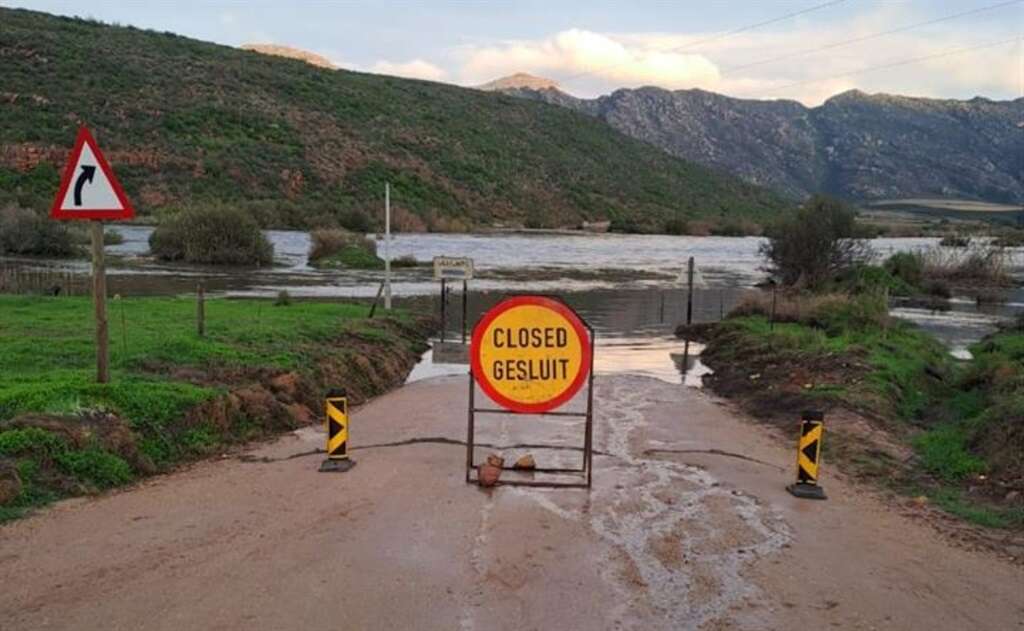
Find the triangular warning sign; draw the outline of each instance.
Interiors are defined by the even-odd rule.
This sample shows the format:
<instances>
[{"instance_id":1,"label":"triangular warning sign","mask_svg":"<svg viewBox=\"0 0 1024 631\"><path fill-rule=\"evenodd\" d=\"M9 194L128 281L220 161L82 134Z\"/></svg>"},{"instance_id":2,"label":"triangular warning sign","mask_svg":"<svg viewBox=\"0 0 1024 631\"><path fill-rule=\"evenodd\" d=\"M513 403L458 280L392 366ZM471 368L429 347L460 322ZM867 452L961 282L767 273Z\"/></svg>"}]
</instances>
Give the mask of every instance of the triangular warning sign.
<instances>
[{"instance_id":1,"label":"triangular warning sign","mask_svg":"<svg viewBox=\"0 0 1024 631\"><path fill-rule=\"evenodd\" d=\"M121 186L88 129L82 125L79 131L51 211L51 217L57 219L132 219L135 213Z\"/></svg>"}]
</instances>

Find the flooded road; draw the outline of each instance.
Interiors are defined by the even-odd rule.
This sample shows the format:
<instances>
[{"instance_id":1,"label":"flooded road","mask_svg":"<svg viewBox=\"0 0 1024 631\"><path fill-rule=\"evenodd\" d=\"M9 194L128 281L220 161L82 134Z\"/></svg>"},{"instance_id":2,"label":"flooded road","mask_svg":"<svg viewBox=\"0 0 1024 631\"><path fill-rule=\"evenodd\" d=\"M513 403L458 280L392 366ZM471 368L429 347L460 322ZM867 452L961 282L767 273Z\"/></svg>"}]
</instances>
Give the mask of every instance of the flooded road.
<instances>
[{"instance_id":1,"label":"flooded road","mask_svg":"<svg viewBox=\"0 0 1024 631\"><path fill-rule=\"evenodd\" d=\"M759 238L600 234L394 234L391 250L394 257L411 257L425 263L440 255L473 257L478 276L470 283L466 327L505 294L525 292L560 294L595 327L602 350L597 371L628 371L678 383L682 378L675 356L683 351L673 335L674 327L685 318L685 293L681 276L688 257L696 258L699 286L695 292L694 319L698 322L717 321L765 276ZM269 297L285 290L295 298L373 299L383 280L383 271L321 270L308 267L309 233L294 231L267 231L275 249L275 265L265 268L223 268L159 263L147 258L151 226L117 225L107 228L121 233L124 242L106 249L113 259L108 272L112 295L190 294L201 280L209 294L236 297ZM943 340L957 355L965 355L967 346L994 330L998 322L1024 309L1024 287L1008 293L1004 304L980 307L965 297L955 297L945 312L895 305L894 315L914 322ZM440 312L440 292L429 265L395 270L392 287L398 305ZM83 276L89 273L88 261L4 260L0 264L30 270L56 270ZM936 238L872 239L872 246L880 257L937 246ZM462 326L460 288L456 286L449 298L446 338L461 340ZM432 371L418 370L413 379L465 368L438 366ZM1024 251L1015 252L1014 273L1024 279Z\"/></svg>"}]
</instances>

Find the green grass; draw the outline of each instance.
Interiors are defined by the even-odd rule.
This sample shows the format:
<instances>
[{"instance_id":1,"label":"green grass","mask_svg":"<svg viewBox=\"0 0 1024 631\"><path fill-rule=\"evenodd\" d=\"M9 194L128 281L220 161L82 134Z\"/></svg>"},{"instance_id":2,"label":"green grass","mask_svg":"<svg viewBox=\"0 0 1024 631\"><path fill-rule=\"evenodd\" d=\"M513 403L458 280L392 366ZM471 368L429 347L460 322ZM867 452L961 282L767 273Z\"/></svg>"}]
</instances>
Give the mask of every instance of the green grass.
<instances>
[{"instance_id":1,"label":"green grass","mask_svg":"<svg viewBox=\"0 0 1024 631\"><path fill-rule=\"evenodd\" d=\"M335 254L312 261L311 265L318 268L341 268L364 269L384 269L385 261L365 248L358 245L347 245Z\"/></svg>"},{"instance_id":2,"label":"green grass","mask_svg":"<svg viewBox=\"0 0 1024 631\"><path fill-rule=\"evenodd\" d=\"M967 521L984 527L1004 529L1024 527L1024 508L998 508L982 505L972 501L959 489L953 488L943 488L927 493L928 497L942 509Z\"/></svg>"},{"instance_id":3,"label":"green grass","mask_svg":"<svg viewBox=\"0 0 1024 631\"><path fill-rule=\"evenodd\" d=\"M153 215L189 204L224 203L250 211L265 227L315 227L340 223L356 231L380 227L384 182L391 182L392 202L415 215L430 229L519 222L546 228L575 224L582 219L608 219L636 230L660 231L669 219L727 218L763 222L789 203L768 190L669 155L659 149L616 132L600 120L561 107L444 84L315 67L305 63L156 32L22 10L0 9L3 49L17 51L0 63L0 84L5 92L22 96L0 108L0 143L15 150L69 148L82 115L108 156L126 152L139 160L116 160L112 165L141 214ZM0 165L0 200L41 208L50 203L59 175L59 157L26 171Z\"/></svg>"},{"instance_id":4,"label":"green grass","mask_svg":"<svg viewBox=\"0 0 1024 631\"><path fill-rule=\"evenodd\" d=\"M892 321L883 327L874 321L862 295L845 301L824 301L818 313L807 313L800 322L776 323L773 329L765 317L757 315L730 318L721 325L706 353L729 362L771 363L771 369L785 375L801 366L826 371L844 365L864 367L843 372L838 383L819 383L799 394L808 403L827 402L866 413L888 426L890 438L907 442L918 458L910 463L873 462L871 454L849 450L852 465L860 470L871 469L874 478L889 481L898 491L928 496L936 506L973 523L992 528L1024 528L1024 507L999 504L997 496L1006 490L998 484L992 487L993 496L986 495L988 484L1002 479L1012 484L1024 474L1024 325L1009 329L985 339L972 348L973 359L964 366L954 361L938 341L907 323ZM925 490L907 485L922 473L931 481ZM966 492L971 485L980 489L976 494Z\"/></svg>"},{"instance_id":5,"label":"green grass","mask_svg":"<svg viewBox=\"0 0 1024 631\"><path fill-rule=\"evenodd\" d=\"M840 401L855 409L864 409L865 404L884 403L901 419L912 420L920 417L930 399L928 393L935 385L925 375L926 366L943 366L949 362L942 345L926 334L903 322L895 321L886 329L852 327L846 315L840 314L836 319L825 324L825 329L798 323L778 323L772 328L767 318L756 316L730 319L723 325L739 332L743 341L735 345L739 362L743 354L756 347L769 354L778 354L779 363L792 362L796 365L805 360L844 356L865 361L873 368L863 383L856 384L824 384L810 392L811 396Z\"/></svg>"},{"instance_id":6,"label":"green grass","mask_svg":"<svg viewBox=\"0 0 1024 631\"><path fill-rule=\"evenodd\" d=\"M225 386L195 384L174 377L175 369L242 371L252 369L311 371L313 358L344 351L331 342L350 336L403 345L407 341L379 328L379 322L365 320L365 306L318 302L297 302L287 306L274 306L271 301L208 299L206 303L206 337L197 336L195 322L196 307L194 298L137 298L109 300L111 380L109 384L96 384L91 299L83 297L0 296L0 459L15 463L25 488L15 503L0 507L0 522L70 493L95 491L126 484L149 471L139 470L136 462L107 443L88 425L76 425L73 420L101 412L117 414L134 436L140 455L161 470L182 460L213 453L227 440L236 441L256 436L261 429L244 418L234 419L230 437L206 422L185 426L181 425L189 409L225 392ZM68 436L35 426L11 427L10 421L27 414L41 414L70 423Z\"/></svg>"}]
</instances>

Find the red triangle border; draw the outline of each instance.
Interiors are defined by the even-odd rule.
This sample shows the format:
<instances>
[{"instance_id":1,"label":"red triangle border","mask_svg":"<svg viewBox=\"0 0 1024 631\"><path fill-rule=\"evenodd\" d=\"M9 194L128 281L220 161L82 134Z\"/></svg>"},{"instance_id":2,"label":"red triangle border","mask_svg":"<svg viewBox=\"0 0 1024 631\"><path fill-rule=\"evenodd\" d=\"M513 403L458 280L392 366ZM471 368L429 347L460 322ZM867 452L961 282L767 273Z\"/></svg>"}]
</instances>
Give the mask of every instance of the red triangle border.
<instances>
[{"instance_id":1,"label":"red triangle border","mask_svg":"<svg viewBox=\"0 0 1024 631\"><path fill-rule=\"evenodd\" d=\"M89 130L84 125L79 128L74 147L70 155L62 177L61 183L50 213L51 218L61 220L89 219L94 220L129 220L134 218L135 212L123 189ZM100 168L111 185L122 208L82 210L68 210L63 208L62 204L73 179L75 167L85 144L88 144L96 159Z\"/></svg>"}]
</instances>

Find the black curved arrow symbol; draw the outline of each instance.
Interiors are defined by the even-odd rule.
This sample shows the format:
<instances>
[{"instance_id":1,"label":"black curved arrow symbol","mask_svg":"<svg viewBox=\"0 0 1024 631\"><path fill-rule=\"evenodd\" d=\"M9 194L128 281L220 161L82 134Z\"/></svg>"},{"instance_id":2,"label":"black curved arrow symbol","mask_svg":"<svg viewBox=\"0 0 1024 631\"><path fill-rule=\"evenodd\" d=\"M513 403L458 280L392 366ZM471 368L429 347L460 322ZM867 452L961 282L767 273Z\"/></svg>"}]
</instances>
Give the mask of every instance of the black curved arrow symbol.
<instances>
[{"instance_id":1,"label":"black curved arrow symbol","mask_svg":"<svg viewBox=\"0 0 1024 631\"><path fill-rule=\"evenodd\" d=\"M82 206L82 200L81 195L83 186L87 182L92 184L96 168L95 166L82 165L81 168L82 171L76 180L74 190L74 206Z\"/></svg>"}]
</instances>

